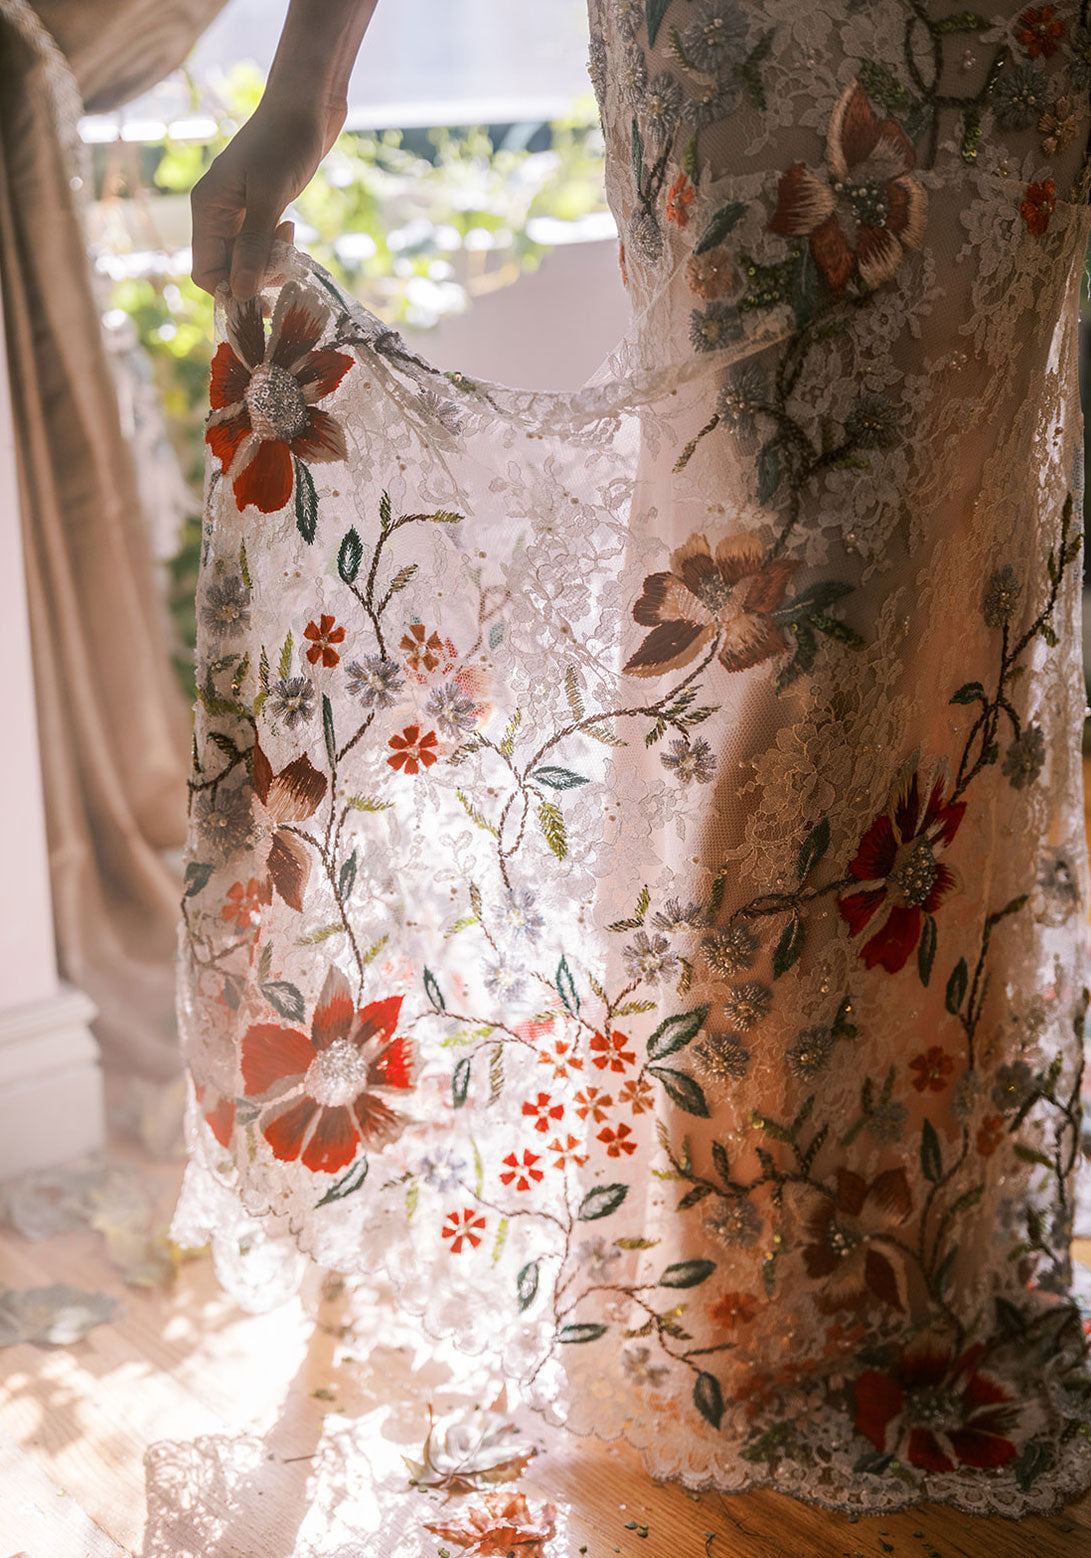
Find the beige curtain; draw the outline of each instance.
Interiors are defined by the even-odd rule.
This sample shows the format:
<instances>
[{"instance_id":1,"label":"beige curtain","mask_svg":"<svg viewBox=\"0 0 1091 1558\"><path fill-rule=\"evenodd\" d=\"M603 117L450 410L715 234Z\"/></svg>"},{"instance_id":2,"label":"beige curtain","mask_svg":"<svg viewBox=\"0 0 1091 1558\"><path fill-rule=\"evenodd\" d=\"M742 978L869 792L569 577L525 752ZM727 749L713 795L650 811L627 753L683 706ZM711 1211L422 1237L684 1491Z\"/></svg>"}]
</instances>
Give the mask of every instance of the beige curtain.
<instances>
[{"instance_id":1,"label":"beige curtain","mask_svg":"<svg viewBox=\"0 0 1091 1558\"><path fill-rule=\"evenodd\" d=\"M173 961L179 885L162 853L183 840L189 717L170 669L166 620L156 587L131 457L123 436L79 219L83 188L76 123L82 104L104 111L150 86L179 64L222 0L39 0L0 0L0 274L14 407L56 932L62 973L91 996L99 1008L98 1033L107 1067L162 1079L178 1070L173 1003Z\"/></svg>"}]
</instances>

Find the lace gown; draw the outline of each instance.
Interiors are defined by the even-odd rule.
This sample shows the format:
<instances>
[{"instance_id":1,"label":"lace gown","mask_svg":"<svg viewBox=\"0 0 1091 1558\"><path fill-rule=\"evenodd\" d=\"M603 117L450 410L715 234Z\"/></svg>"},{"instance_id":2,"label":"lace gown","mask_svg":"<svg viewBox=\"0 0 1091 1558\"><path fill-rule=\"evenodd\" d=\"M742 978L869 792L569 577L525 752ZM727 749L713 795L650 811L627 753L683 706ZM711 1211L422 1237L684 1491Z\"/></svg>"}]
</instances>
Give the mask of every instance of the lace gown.
<instances>
[{"instance_id":1,"label":"lace gown","mask_svg":"<svg viewBox=\"0 0 1091 1558\"><path fill-rule=\"evenodd\" d=\"M190 844L181 957L180 1021L192 1083L189 1168L174 1237L213 1245L223 1282L254 1306L289 1292L308 1257L344 1272L384 1272L428 1331L492 1353L554 1421L641 1447L653 1474L729 1490L760 1484L860 1512L929 1498L1006 1515L1047 1508L1091 1482L1091 1389L1068 1252L1079 1136L1088 881L1081 794L1081 440L1076 361L1078 298L1088 231L1091 30L1073 7L841 0L591 0L591 75L600 101L632 332L589 384L568 394L520 391L431 367L305 258L286 250L265 308L227 307L213 365Z\"/></svg>"}]
</instances>

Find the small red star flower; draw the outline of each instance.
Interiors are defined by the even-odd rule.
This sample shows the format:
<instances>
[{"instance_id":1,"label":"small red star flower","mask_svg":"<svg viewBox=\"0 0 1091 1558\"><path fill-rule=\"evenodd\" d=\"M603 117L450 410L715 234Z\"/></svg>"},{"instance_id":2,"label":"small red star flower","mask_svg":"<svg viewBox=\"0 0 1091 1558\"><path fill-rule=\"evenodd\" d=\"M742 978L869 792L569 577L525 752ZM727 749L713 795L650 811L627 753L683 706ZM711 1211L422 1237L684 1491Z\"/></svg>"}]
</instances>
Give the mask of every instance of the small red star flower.
<instances>
[{"instance_id":1,"label":"small red star flower","mask_svg":"<svg viewBox=\"0 0 1091 1558\"><path fill-rule=\"evenodd\" d=\"M666 197L666 213L668 220L683 228L687 224L689 217L688 207L694 202L696 192L692 183L685 173L680 173L671 184Z\"/></svg>"},{"instance_id":2,"label":"small red star flower","mask_svg":"<svg viewBox=\"0 0 1091 1558\"><path fill-rule=\"evenodd\" d=\"M441 1236L451 1241L449 1247L452 1254L460 1254L465 1242L472 1248L478 1247L482 1241L481 1232L486 1228L486 1218L471 1207L449 1213L441 1229Z\"/></svg>"},{"instance_id":3,"label":"small red star flower","mask_svg":"<svg viewBox=\"0 0 1091 1558\"><path fill-rule=\"evenodd\" d=\"M620 1122L616 1129L605 1125L596 1138L606 1144L608 1156L619 1157L623 1154L632 1154L636 1149L636 1142L626 1139L633 1134L631 1128L626 1122Z\"/></svg>"},{"instance_id":4,"label":"small red star flower","mask_svg":"<svg viewBox=\"0 0 1091 1558\"><path fill-rule=\"evenodd\" d=\"M954 1061L941 1046L930 1046L927 1051L917 1055L909 1062L909 1069L918 1073L912 1078L913 1085L920 1093L929 1090L936 1092L943 1091L954 1068Z\"/></svg>"},{"instance_id":5,"label":"small red star flower","mask_svg":"<svg viewBox=\"0 0 1091 1558\"><path fill-rule=\"evenodd\" d=\"M1015 38L1029 58L1050 57L1056 53L1061 39L1067 30L1067 22L1057 17L1056 6L1047 5L1039 8L1029 8L1020 16L1016 25Z\"/></svg>"},{"instance_id":6,"label":"small red star flower","mask_svg":"<svg viewBox=\"0 0 1091 1558\"><path fill-rule=\"evenodd\" d=\"M1054 180L1047 179L1043 181L1029 184L1020 207L1020 212L1028 230L1033 236L1043 236L1048 229L1056 204L1056 188Z\"/></svg>"},{"instance_id":7,"label":"small red star flower","mask_svg":"<svg viewBox=\"0 0 1091 1558\"><path fill-rule=\"evenodd\" d=\"M589 1048L594 1052L592 1064L600 1070L607 1068L615 1072L623 1072L627 1067L635 1062L635 1052L625 1048L631 1041L623 1033L616 1031L607 1036L597 1031L590 1041Z\"/></svg>"},{"instance_id":8,"label":"small red star flower","mask_svg":"<svg viewBox=\"0 0 1091 1558\"><path fill-rule=\"evenodd\" d=\"M319 623L309 622L304 631L304 637L310 642L306 652L307 658L312 665L320 662L326 667L331 668L339 663L340 655L332 646L343 642L346 635L345 627L335 626L335 617L328 614L322 614Z\"/></svg>"},{"instance_id":9,"label":"small red star flower","mask_svg":"<svg viewBox=\"0 0 1091 1558\"><path fill-rule=\"evenodd\" d=\"M534 1129L544 1132L550 1129L550 1122L562 1120L564 1112L564 1104L552 1104L551 1095L545 1092L538 1092L536 1100L525 1100L522 1106L522 1114L534 1119Z\"/></svg>"},{"instance_id":10,"label":"small red star flower","mask_svg":"<svg viewBox=\"0 0 1091 1558\"><path fill-rule=\"evenodd\" d=\"M514 1152L508 1154L503 1161L508 1168L498 1176L503 1184L510 1185L514 1182L514 1188L518 1191L530 1190L532 1182L540 1182L544 1176L543 1171L535 1166L541 1161L541 1156L524 1149L521 1156Z\"/></svg>"},{"instance_id":11,"label":"small red star flower","mask_svg":"<svg viewBox=\"0 0 1091 1558\"><path fill-rule=\"evenodd\" d=\"M388 765L409 775L416 775L421 765L428 767L437 762L437 753L431 749L436 746L438 737L433 730L421 736L418 724L403 728L402 734L391 737L388 744L393 750L393 755L387 759Z\"/></svg>"},{"instance_id":12,"label":"small red star flower","mask_svg":"<svg viewBox=\"0 0 1091 1558\"><path fill-rule=\"evenodd\" d=\"M271 902L271 892L256 878L250 878L245 885L240 881L235 882L228 890L222 912L224 922L234 921L237 930L252 929L259 921L261 904Z\"/></svg>"}]
</instances>

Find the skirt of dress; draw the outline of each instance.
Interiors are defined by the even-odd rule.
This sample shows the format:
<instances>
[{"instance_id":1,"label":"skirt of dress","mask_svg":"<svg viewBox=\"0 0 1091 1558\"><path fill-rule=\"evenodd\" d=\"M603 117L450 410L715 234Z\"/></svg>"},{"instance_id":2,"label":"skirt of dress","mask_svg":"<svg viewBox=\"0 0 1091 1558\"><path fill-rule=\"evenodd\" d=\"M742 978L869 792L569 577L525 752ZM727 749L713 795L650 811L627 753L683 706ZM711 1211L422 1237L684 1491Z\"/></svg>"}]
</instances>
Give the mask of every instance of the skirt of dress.
<instances>
[{"instance_id":1,"label":"skirt of dress","mask_svg":"<svg viewBox=\"0 0 1091 1558\"><path fill-rule=\"evenodd\" d=\"M213 1245L223 1282L253 1306L285 1294L309 1258L342 1272L385 1272L428 1331L490 1353L554 1421L640 1446L654 1474L729 1490L762 1483L849 1511L885 1510L926 1497L993 1514L1047 1509L1091 1483L1091 1379L1069 1255L1083 1060L1088 882L1081 785L1081 433L1075 361L1079 291L1087 238L1091 32L1068 10L837 1L814 13L791 0L592 0L592 60L633 329L589 385L567 394L515 390L432 367L305 257L286 249L260 307L223 304L212 375L190 842L180 960L180 1022L192 1083L189 1165L174 1237Z\"/></svg>"}]
</instances>

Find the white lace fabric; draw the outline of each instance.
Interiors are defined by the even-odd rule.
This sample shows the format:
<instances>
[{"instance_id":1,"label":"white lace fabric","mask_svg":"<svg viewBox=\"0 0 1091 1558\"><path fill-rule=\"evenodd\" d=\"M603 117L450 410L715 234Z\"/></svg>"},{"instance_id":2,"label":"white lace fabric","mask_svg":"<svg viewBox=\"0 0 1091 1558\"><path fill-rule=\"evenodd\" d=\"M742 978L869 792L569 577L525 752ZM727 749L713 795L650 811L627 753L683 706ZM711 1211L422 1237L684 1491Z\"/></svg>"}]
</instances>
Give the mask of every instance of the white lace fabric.
<instances>
[{"instance_id":1,"label":"white lace fabric","mask_svg":"<svg viewBox=\"0 0 1091 1558\"><path fill-rule=\"evenodd\" d=\"M224 1284L254 1307L290 1292L310 1259L344 1273L384 1272L429 1333L493 1355L553 1422L639 1446L653 1474L727 1490L760 1484L861 1513L932 1498L988 1514L1047 1510L1091 1483L1091 1383L1068 1253L1083 1060L1088 876L1081 789L1079 287L1088 235L1091 34L1073 9L839 3L816 13L782 0L593 0L591 58L634 326L591 383L569 394L516 390L432 367L294 250L258 310L227 306L213 370L189 864L181 943L180 1016L192 1087L189 1166L173 1237L213 1245Z\"/></svg>"}]
</instances>

